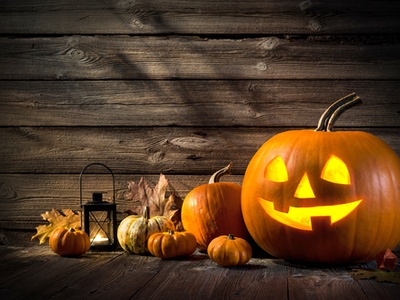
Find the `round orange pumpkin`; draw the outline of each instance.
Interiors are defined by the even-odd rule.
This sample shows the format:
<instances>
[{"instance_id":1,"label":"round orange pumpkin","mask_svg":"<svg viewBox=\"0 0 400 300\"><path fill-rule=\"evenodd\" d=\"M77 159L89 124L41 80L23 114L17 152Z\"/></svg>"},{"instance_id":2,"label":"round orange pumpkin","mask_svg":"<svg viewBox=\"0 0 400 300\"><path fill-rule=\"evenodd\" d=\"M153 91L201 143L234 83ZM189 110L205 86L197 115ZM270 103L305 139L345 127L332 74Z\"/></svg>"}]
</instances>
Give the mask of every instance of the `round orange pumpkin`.
<instances>
[{"instance_id":1,"label":"round orange pumpkin","mask_svg":"<svg viewBox=\"0 0 400 300\"><path fill-rule=\"evenodd\" d=\"M214 173L210 179L209 183L197 187L187 194L182 205L181 216L183 227L188 231L195 235L199 248L205 251L209 243L216 237L222 235L231 233L238 237L247 238L248 234L243 218L241 210L241 186L235 183L229 182L219 182L220 177L230 172L231 163L228 166Z\"/></svg>"},{"instance_id":2,"label":"round orange pumpkin","mask_svg":"<svg viewBox=\"0 0 400 300\"><path fill-rule=\"evenodd\" d=\"M191 233L186 231L184 232L177 232L170 230L168 232L164 232L156 233L152 234L148 240L148 249L150 253L154 256L164 259L169 259L184 256L188 256L192 254L197 248L197 244L195 236Z\"/></svg>"},{"instance_id":3,"label":"round orange pumpkin","mask_svg":"<svg viewBox=\"0 0 400 300\"><path fill-rule=\"evenodd\" d=\"M342 131L332 132L332 127L336 118L348 107L359 102L358 96L352 94L341 99L331 106L323 115L316 130L294 130L281 133L268 140L256 153L249 163L243 180L242 195L242 209L245 222L252 237L259 246L272 255L289 260L308 262L334 263L363 262L373 260L377 254L389 248L394 248L400 241L400 159L392 149L380 139L368 133L357 131Z\"/></svg>"},{"instance_id":4,"label":"round orange pumpkin","mask_svg":"<svg viewBox=\"0 0 400 300\"><path fill-rule=\"evenodd\" d=\"M54 252L61 256L79 256L85 254L90 248L90 240L88 235L84 231L76 229L60 227L54 230L49 239L49 245L53 252Z\"/></svg>"},{"instance_id":5,"label":"round orange pumpkin","mask_svg":"<svg viewBox=\"0 0 400 300\"><path fill-rule=\"evenodd\" d=\"M219 265L224 267L239 266L246 264L250 260L252 256L252 249L249 243L245 239L239 238L234 237L234 235L230 234L217 237L211 241L207 249L207 253L210 258Z\"/></svg>"}]
</instances>

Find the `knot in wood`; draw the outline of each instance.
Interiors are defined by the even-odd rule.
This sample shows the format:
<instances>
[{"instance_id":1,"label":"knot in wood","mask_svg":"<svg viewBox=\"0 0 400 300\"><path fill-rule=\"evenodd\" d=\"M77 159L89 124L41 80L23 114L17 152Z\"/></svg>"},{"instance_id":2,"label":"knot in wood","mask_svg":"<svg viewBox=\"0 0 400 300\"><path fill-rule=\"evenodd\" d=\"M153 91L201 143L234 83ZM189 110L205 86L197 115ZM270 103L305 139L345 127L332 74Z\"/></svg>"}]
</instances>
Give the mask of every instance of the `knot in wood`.
<instances>
[{"instance_id":1,"label":"knot in wood","mask_svg":"<svg viewBox=\"0 0 400 300\"><path fill-rule=\"evenodd\" d=\"M315 20L310 20L309 25L310 29L314 31L318 32L322 30L322 27L319 21L314 19Z\"/></svg>"},{"instance_id":2,"label":"knot in wood","mask_svg":"<svg viewBox=\"0 0 400 300\"><path fill-rule=\"evenodd\" d=\"M83 51L79 49L71 49L70 51L70 55L75 58L79 59L79 60L84 58L85 56L85 55L84 51Z\"/></svg>"},{"instance_id":3,"label":"knot in wood","mask_svg":"<svg viewBox=\"0 0 400 300\"><path fill-rule=\"evenodd\" d=\"M272 50L278 46L280 42L279 38L275 37L269 37L271 38L267 38L262 44L263 49Z\"/></svg>"},{"instance_id":4,"label":"knot in wood","mask_svg":"<svg viewBox=\"0 0 400 300\"><path fill-rule=\"evenodd\" d=\"M257 67L258 69L263 71L267 69L267 65L263 62L259 62L261 63L258 63Z\"/></svg>"},{"instance_id":5,"label":"knot in wood","mask_svg":"<svg viewBox=\"0 0 400 300\"><path fill-rule=\"evenodd\" d=\"M312 6L312 2L307 0L308 1L304 1L299 4L299 7L302 12L306 11L307 10Z\"/></svg>"},{"instance_id":6,"label":"knot in wood","mask_svg":"<svg viewBox=\"0 0 400 300\"><path fill-rule=\"evenodd\" d=\"M189 149L193 149L198 150L207 149L210 147L210 143L207 139L196 137L179 137L181 138L176 138L170 141L172 145L177 146L180 148Z\"/></svg>"}]
</instances>

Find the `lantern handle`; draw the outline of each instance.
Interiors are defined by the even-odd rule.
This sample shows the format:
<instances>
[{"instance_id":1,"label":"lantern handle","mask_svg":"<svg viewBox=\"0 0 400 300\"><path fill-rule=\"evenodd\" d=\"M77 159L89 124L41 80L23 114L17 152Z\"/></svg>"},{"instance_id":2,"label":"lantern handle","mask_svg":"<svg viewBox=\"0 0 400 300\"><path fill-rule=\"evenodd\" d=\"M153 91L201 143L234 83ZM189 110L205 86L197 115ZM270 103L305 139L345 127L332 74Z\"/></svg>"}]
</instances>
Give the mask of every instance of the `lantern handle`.
<instances>
[{"instance_id":1,"label":"lantern handle","mask_svg":"<svg viewBox=\"0 0 400 300\"><path fill-rule=\"evenodd\" d=\"M115 202L115 179L114 174L110 168L104 164L102 163L91 163L85 167L84 168L81 172L79 177L80 185L80 206L82 209L82 178L84 171L90 167L90 166L97 165L105 167L110 173L112 177L112 190L113 194L112 195L112 200L114 204Z\"/></svg>"}]
</instances>

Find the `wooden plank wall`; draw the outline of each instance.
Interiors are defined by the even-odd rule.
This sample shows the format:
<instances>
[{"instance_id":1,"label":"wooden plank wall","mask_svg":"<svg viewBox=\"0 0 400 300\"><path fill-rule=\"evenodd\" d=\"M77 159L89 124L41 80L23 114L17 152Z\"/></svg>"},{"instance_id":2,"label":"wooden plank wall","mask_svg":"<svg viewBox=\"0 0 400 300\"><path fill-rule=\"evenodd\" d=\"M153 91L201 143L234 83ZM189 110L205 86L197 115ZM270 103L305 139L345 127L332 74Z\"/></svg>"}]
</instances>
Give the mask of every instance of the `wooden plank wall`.
<instances>
[{"instance_id":1,"label":"wooden plank wall","mask_svg":"<svg viewBox=\"0 0 400 300\"><path fill-rule=\"evenodd\" d=\"M210 173L232 161L234 174L228 180L240 183L249 160L263 142L275 134L293 128L314 128L320 115L334 100L355 91L365 103L345 113L337 123L337 129L351 130L360 129L379 136L400 153L400 2L373 0L304 1L260 0L253 1L213 0L190 1L186 0L53 0L1 0L0 7L0 243L16 245L31 244L29 237L35 233L35 227L43 223L40 214L54 207L79 209L79 173L88 163L101 162L109 166L115 173L119 212L132 204L124 199L128 180L138 181L144 175L154 186L161 171L170 180L170 190L182 197L195 186L205 183ZM87 190L110 190L110 177L100 175Z\"/></svg>"}]
</instances>

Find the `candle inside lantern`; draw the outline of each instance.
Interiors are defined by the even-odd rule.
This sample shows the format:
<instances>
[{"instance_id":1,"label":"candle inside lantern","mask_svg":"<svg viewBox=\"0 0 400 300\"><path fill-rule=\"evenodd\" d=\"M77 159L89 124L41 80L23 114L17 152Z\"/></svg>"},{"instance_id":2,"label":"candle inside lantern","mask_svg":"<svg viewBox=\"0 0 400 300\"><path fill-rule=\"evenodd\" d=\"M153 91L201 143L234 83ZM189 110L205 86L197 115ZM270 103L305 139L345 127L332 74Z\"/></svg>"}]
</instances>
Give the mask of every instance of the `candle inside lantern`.
<instances>
[{"instance_id":1,"label":"candle inside lantern","mask_svg":"<svg viewBox=\"0 0 400 300\"><path fill-rule=\"evenodd\" d=\"M107 245L109 244L109 240L108 238L101 235L102 234L98 234L94 237L96 238L91 239L91 245Z\"/></svg>"}]
</instances>

